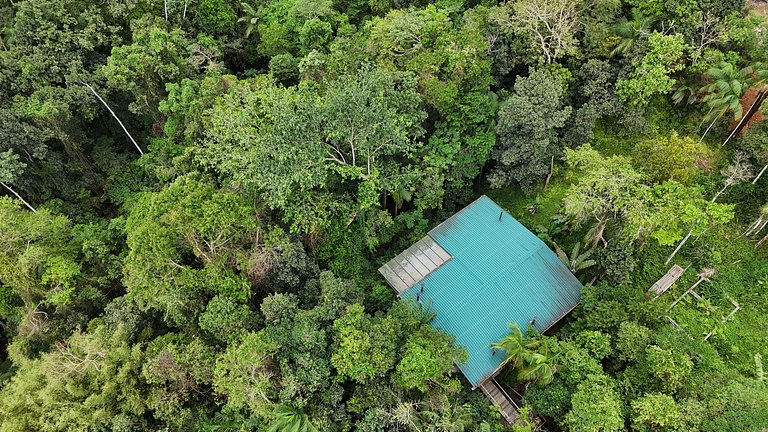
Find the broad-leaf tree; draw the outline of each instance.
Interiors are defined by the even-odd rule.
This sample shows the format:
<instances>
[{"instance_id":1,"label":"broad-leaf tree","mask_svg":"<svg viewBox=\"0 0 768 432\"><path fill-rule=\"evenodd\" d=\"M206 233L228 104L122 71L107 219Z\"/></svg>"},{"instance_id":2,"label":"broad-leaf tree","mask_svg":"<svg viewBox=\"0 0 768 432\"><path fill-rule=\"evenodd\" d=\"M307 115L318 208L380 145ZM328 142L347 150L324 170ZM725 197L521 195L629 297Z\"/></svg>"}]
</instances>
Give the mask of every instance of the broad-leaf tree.
<instances>
[{"instance_id":1,"label":"broad-leaf tree","mask_svg":"<svg viewBox=\"0 0 768 432\"><path fill-rule=\"evenodd\" d=\"M561 78L545 70L536 70L527 77L518 77L515 83L514 92L501 106L496 130L498 141L491 157L496 161L496 166L489 176L489 180L494 187L508 186L516 183L528 193L532 192L536 184L544 179L550 170L552 159L559 156L563 146L557 135L557 129L563 127L571 112L571 107L563 105L564 83Z\"/></svg>"}]
</instances>

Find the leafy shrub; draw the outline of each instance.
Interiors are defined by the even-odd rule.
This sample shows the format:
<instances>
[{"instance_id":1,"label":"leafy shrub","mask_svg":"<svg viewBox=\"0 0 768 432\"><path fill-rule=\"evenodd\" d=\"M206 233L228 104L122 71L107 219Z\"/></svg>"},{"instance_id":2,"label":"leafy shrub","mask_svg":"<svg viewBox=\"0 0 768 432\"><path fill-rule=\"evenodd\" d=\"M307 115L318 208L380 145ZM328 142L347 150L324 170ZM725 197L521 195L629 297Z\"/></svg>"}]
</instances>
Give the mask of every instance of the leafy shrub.
<instances>
[{"instance_id":1,"label":"leafy shrub","mask_svg":"<svg viewBox=\"0 0 768 432\"><path fill-rule=\"evenodd\" d=\"M694 141L691 137L681 137L674 131L670 136L646 140L639 143L634 149L633 162L649 175L654 182L661 182L667 180L675 180L685 185L691 184L697 173L697 168L708 169L711 164L707 150L705 146Z\"/></svg>"},{"instance_id":2,"label":"leafy shrub","mask_svg":"<svg viewBox=\"0 0 768 432\"><path fill-rule=\"evenodd\" d=\"M234 337L238 337L241 333L258 327L258 316L245 305L239 304L229 297L223 296L215 296L208 304L205 310L201 315L199 319L199 327L221 342L226 342Z\"/></svg>"}]
</instances>

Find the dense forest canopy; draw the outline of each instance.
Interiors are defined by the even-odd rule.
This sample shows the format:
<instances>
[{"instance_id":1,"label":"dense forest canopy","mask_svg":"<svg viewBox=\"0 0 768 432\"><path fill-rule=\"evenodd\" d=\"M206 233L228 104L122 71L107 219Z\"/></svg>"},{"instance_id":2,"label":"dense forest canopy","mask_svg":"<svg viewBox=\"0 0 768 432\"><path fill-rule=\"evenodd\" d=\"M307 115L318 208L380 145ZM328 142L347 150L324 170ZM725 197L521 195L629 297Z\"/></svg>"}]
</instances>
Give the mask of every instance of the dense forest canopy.
<instances>
[{"instance_id":1,"label":"dense forest canopy","mask_svg":"<svg viewBox=\"0 0 768 432\"><path fill-rule=\"evenodd\" d=\"M768 159L768 3L727 0L147 0L0 0L0 431L391 431L756 432L768 429L768 392L762 358L768 358ZM481 194L487 194L549 245L584 284L580 304L550 336L514 326L495 346L508 364L497 380L519 403L521 419L512 425L452 367L468 356L451 335L433 327L430 308L397 299L376 269ZM685 272L658 298L646 291L675 264Z\"/></svg>"}]
</instances>

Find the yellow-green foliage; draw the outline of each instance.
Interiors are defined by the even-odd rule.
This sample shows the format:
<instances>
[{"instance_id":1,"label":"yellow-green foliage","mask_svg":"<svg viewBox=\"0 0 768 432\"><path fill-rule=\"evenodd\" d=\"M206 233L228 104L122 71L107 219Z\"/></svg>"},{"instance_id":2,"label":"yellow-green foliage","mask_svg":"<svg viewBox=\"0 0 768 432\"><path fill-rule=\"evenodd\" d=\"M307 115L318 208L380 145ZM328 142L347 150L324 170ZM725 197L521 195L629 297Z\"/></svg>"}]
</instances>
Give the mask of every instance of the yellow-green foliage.
<instances>
[{"instance_id":1,"label":"yellow-green foliage","mask_svg":"<svg viewBox=\"0 0 768 432\"><path fill-rule=\"evenodd\" d=\"M636 145L633 154L633 163L647 173L654 182L661 182L667 180L675 180L685 185L691 185L698 171L708 169L711 165L712 153L702 144L687 136L680 136L674 131L670 136L652 138L641 142Z\"/></svg>"}]
</instances>

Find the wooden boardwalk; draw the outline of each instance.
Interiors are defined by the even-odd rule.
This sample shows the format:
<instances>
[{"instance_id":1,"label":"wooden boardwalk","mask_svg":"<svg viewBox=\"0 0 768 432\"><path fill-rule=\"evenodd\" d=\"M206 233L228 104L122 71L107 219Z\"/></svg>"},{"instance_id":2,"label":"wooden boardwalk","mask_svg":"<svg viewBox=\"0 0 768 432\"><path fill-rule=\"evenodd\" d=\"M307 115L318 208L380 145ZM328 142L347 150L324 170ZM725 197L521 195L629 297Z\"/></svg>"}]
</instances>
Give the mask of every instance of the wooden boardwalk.
<instances>
[{"instance_id":1,"label":"wooden boardwalk","mask_svg":"<svg viewBox=\"0 0 768 432\"><path fill-rule=\"evenodd\" d=\"M670 288L672 284L678 280L685 270L681 267L675 263L668 271L665 275L656 282L653 285L647 292L654 294L654 300L660 296Z\"/></svg>"},{"instance_id":2,"label":"wooden boardwalk","mask_svg":"<svg viewBox=\"0 0 768 432\"><path fill-rule=\"evenodd\" d=\"M480 388L496 407L497 406L504 419L508 424L512 424L518 421L519 419L518 407L496 382L492 378L487 380L480 385Z\"/></svg>"}]
</instances>

